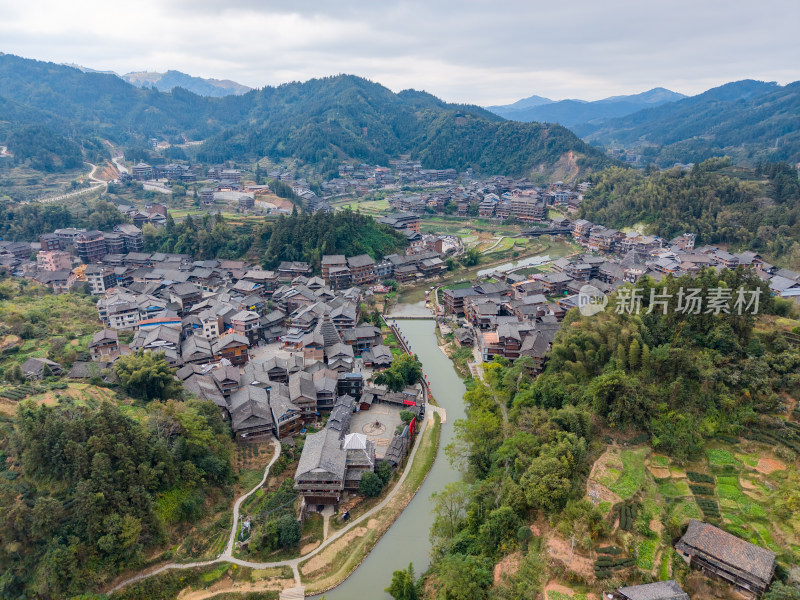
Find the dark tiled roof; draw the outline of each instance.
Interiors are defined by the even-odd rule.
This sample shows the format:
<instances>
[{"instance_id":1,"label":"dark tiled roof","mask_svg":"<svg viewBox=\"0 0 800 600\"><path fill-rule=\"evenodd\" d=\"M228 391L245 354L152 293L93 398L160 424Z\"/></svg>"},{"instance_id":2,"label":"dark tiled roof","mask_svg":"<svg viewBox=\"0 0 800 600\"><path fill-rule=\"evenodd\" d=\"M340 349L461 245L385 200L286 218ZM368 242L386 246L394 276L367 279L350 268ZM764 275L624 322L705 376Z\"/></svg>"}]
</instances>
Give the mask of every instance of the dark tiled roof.
<instances>
[{"instance_id":1,"label":"dark tiled roof","mask_svg":"<svg viewBox=\"0 0 800 600\"><path fill-rule=\"evenodd\" d=\"M630 600L689 600L689 596L685 593L677 582L672 580L653 583L619 588L618 591L621 595Z\"/></svg>"},{"instance_id":2,"label":"dark tiled roof","mask_svg":"<svg viewBox=\"0 0 800 600\"><path fill-rule=\"evenodd\" d=\"M776 553L755 545L709 524L691 518L686 532L679 542L678 547L684 545L698 550L706 554L765 581L769 581L772 577Z\"/></svg>"},{"instance_id":3,"label":"dark tiled roof","mask_svg":"<svg viewBox=\"0 0 800 600\"><path fill-rule=\"evenodd\" d=\"M368 255L362 254L347 259L348 266L352 267L364 267L374 265L374 260Z\"/></svg>"}]
</instances>

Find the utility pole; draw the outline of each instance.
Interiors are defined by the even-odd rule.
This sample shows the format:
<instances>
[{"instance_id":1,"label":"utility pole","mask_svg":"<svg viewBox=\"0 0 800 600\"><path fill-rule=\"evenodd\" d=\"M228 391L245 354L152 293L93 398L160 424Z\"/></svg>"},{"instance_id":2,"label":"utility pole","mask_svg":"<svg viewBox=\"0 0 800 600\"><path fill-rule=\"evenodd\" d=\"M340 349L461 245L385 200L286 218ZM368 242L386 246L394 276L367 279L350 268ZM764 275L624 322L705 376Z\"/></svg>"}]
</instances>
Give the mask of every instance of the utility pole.
<instances>
[{"instance_id":1,"label":"utility pole","mask_svg":"<svg viewBox=\"0 0 800 600\"><path fill-rule=\"evenodd\" d=\"M573 533L570 538L571 540L571 551L569 561L570 565L573 558L574 552L575 538L575 534Z\"/></svg>"}]
</instances>

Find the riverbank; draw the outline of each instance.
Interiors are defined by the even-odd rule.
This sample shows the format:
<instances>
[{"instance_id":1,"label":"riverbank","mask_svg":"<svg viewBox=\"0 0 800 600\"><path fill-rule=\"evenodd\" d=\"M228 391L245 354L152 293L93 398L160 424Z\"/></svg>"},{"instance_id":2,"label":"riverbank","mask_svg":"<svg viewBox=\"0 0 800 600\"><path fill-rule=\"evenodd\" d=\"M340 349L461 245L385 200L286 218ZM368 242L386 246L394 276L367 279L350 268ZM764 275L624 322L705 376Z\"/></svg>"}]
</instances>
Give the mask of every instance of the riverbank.
<instances>
[{"instance_id":1,"label":"riverbank","mask_svg":"<svg viewBox=\"0 0 800 600\"><path fill-rule=\"evenodd\" d=\"M387 531L414 498L426 480L437 456L441 437L441 421L438 414L433 413L432 418L426 421L427 425L419 441L419 449L413 463L408 466L408 474L399 491L387 506L370 518L365 527L356 528L332 545L324 552L300 564L299 568L307 594L321 594L339 586L359 567ZM340 563L339 567L333 570L328 565Z\"/></svg>"},{"instance_id":2,"label":"riverbank","mask_svg":"<svg viewBox=\"0 0 800 600\"><path fill-rule=\"evenodd\" d=\"M454 469L443 452L439 452L416 494L395 521L365 558L360 566L339 586L324 593L325 600L351 600L355 598L366 600L391 600L391 596L383 590L390 584L394 570L407 568L412 562L417 573L422 573L428 569L430 562L430 531L434 517L431 511L431 496L441 491L447 484L459 479L462 475ZM433 394L442 410L446 412L446 426L443 419L440 429L439 449L444 448L453 440L455 430L449 423L464 417L463 402L464 384L445 355L439 350L434 330L435 322L430 319L397 321L402 334L421 361ZM431 406L425 421L433 417L435 407ZM424 306L415 307L421 315L424 311Z\"/></svg>"}]
</instances>

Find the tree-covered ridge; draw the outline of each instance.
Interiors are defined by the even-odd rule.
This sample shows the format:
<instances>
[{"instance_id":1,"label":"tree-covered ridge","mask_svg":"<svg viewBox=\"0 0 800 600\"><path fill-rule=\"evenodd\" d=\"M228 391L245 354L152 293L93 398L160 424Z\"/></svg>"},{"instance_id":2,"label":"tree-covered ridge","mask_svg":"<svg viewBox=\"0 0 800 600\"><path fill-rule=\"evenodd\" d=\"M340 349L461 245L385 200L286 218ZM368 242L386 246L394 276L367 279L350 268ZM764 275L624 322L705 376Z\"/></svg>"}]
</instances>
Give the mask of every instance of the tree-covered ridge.
<instances>
[{"instance_id":1,"label":"tree-covered ridge","mask_svg":"<svg viewBox=\"0 0 800 600\"><path fill-rule=\"evenodd\" d=\"M590 142L636 147L647 161L652 160L667 167L677 162L698 162L714 156L731 155L737 162L754 164L764 160L797 162L800 158L800 81L780 87L774 83L746 80L726 84L695 96L614 119L577 126L575 131Z\"/></svg>"},{"instance_id":2,"label":"tree-covered ridge","mask_svg":"<svg viewBox=\"0 0 800 600\"><path fill-rule=\"evenodd\" d=\"M799 382L800 353L776 330L756 330L754 316L748 311L715 314L704 307L699 315L676 311L674 303L665 315L659 304L647 315L652 297L666 293L677 299L679 290L700 289L700 297L709 297L709 291L718 288L760 290L759 315L788 310L789 302L772 298L765 283L741 268L734 271L706 269L697 277L667 278L657 283L646 277L635 285L641 290L642 308L640 315L615 310L582 319L577 311L569 312L550 352L545 372L534 382L529 395L516 401L557 408L570 405L584 406L600 417L607 426L640 430L651 435L654 448L683 461L695 456L706 440L717 435L737 436L760 422L760 415L772 413L782 407L781 393L795 391Z\"/></svg>"},{"instance_id":3,"label":"tree-covered ridge","mask_svg":"<svg viewBox=\"0 0 800 600\"><path fill-rule=\"evenodd\" d=\"M576 163L582 173L613 165L614 161L597 153L595 149L574 137L572 132L558 124L524 123L509 121L496 123L481 119L458 119L449 114L434 115L420 134L413 141L410 150L428 168L453 168L460 171L470 167L480 173L501 173L518 176L528 175L539 165L551 165L570 152L576 154Z\"/></svg>"},{"instance_id":4,"label":"tree-covered ridge","mask_svg":"<svg viewBox=\"0 0 800 600\"><path fill-rule=\"evenodd\" d=\"M378 84L359 77L344 75L257 89L241 96L206 98L176 87L169 93L135 88L113 75L82 72L73 68L5 55L0 56L0 97L50 118L55 123L70 124L72 138L103 137L124 145L157 137L178 143L188 140L207 140L200 148L197 158L208 163L268 156L276 161L290 156L314 165L324 172L332 170L343 159L350 158L382 164L401 153L411 154L429 168L464 168L468 166L492 174L527 175L532 169L556 163L566 152L573 151L583 156L581 166L588 170L601 167L614 162L564 128L522 123L509 123L477 106L448 104L428 94L411 90L396 94ZM20 121L31 120L20 107ZM437 135L434 147L429 149L433 133Z\"/></svg>"},{"instance_id":5,"label":"tree-covered ridge","mask_svg":"<svg viewBox=\"0 0 800 600\"><path fill-rule=\"evenodd\" d=\"M275 268L283 261L304 261L310 263L315 271L319 271L321 257L325 254L342 254L348 257L366 253L376 259L403 249L408 243L406 238L388 226L376 222L372 217L348 210L331 213L297 213L245 228L232 226L221 214L205 215L199 219L188 216L178 224L168 215L165 226L161 228L145 225L143 231L145 251L151 252L186 253L198 260L251 258L260 260L266 268Z\"/></svg>"},{"instance_id":6,"label":"tree-covered ridge","mask_svg":"<svg viewBox=\"0 0 800 600\"><path fill-rule=\"evenodd\" d=\"M599 224L620 229L641 223L651 233L670 239L685 232L697 233L699 243L708 244L722 243L759 252L773 259L797 266L800 262L800 186L797 169L785 163L761 165L754 171L731 172L728 160L711 159L688 171L674 169L663 172L611 168L593 176L594 187L586 194L581 207L581 216Z\"/></svg>"},{"instance_id":7,"label":"tree-covered ridge","mask_svg":"<svg viewBox=\"0 0 800 600\"><path fill-rule=\"evenodd\" d=\"M202 513L206 495L231 484L230 443L217 409L211 403L195 401L185 403L171 402L150 405L147 418L142 423L127 416L109 401L93 407L62 403L54 407L22 403L15 423L4 423L0 485L0 500L4 509L0 518L0 596L7 598L63 598L81 594L110 581L122 569L142 564L145 551L165 541L166 523L197 519Z\"/></svg>"},{"instance_id":8,"label":"tree-covered ridge","mask_svg":"<svg viewBox=\"0 0 800 600\"><path fill-rule=\"evenodd\" d=\"M49 172L74 169L82 165L81 147L75 142L60 135L43 125L25 125L13 131L8 137L7 143L9 149L13 154L16 162L29 160L32 168L42 171Z\"/></svg>"},{"instance_id":9,"label":"tree-covered ridge","mask_svg":"<svg viewBox=\"0 0 800 600\"><path fill-rule=\"evenodd\" d=\"M374 260L401 250L408 244L406 237L387 226L378 223L371 217L345 209L332 214L319 212L314 214L296 213L288 217L281 217L273 223L263 262L266 267L275 267L282 261L304 261L310 263L314 269L318 270L323 254L340 254L348 257L368 253Z\"/></svg>"},{"instance_id":10,"label":"tree-covered ridge","mask_svg":"<svg viewBox=\"0 0 800 600\"><path fill-rule=\"evenodd\" d=\"M593 435L592 416L588 408L570 405L554 408L538 406L529 400L533 381L526 369L532 366L527 358L520 358L512 365L502 358L484 366L485 382L469 380L466 396L467 419L455 422L457 438L446 450L451 460L464 474L463 480L450 484L434 496L434 522L431 529L434 562L429 573L429 583L436 593L433 597L466 600L489 598L535 598L543 583L545 561L538 547L527 548L531 533L528 525L539 511L551 515L563 509L569 499L578 495L589 467L589 450ZM503 556L517 549L524 550L516 582L508 588L492 588L492 566Z\"/></svg>"},{"instance_id":11,"label":"tree-covered ridge","mask_svg":"<svg viewBox=\"0 0 800 600\"><path fill-rule=\"evenodd\" d=\"M49 233L59 228L78 227L89 229L108 230L119 224L130 220L109 202L100 200L73 206L72 210L63 204L51 203L16 203L0 198L0 239L14 241L38 241L40 234Z\"/></svg>"}]
</instances>

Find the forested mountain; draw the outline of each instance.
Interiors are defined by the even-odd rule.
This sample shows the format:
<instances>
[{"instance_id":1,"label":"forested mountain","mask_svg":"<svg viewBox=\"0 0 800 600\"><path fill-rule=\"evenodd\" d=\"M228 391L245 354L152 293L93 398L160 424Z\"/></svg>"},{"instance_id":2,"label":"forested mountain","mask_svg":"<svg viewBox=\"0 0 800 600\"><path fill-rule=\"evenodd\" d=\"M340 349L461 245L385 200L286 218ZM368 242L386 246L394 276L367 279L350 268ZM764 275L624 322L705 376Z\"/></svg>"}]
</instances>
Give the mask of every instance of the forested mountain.
<instances>
[{"instance_id":1,"label":"forested mountain","mask_svg":"<svg viewBox=\"0 0 800 600\"><path fill-rule=\"evenodd\" d=\"M755 162L759 160L788 160L796 162L800 159L800 81L782 87L774 83L745 80L714 88L702 94L600 123L576 125L573 130L589 142L639 148L646 161L653 160L662 165L670 165L676 162L698 162L712 156L730 155L738 162Z\"/></svg>"},{"instance_id":2,"label":"forested mountain","mask_svg":"<svg viewBox=\"0 0 800 600\"><path fill-rule=\"evenodd\" d=\"M185 140L207 140L199 149L198 159L211 162L267 156L276 159L293 156L327 171L344 157L384 164L392 157L405 152L421 160L426 168L472 167L481 172L523 176L534 169L551 167L570 151L584 171L609 165L613 161L560 126L507 122L480 107L448 104L424 92L410 90L396 94L382 86L359 77L345 75L263 88L242 95L219 98L201 97L178 87L167 93L137 88L112 75L82 72L71 67L1 55L0 60L0 96L69 127L72 138L99 136L120 143L142 142L151 136L179 143Z\"/></svg>"},{"instance_id":3,"label":"forested mountain","mask_svg":"<svg viewBox=\"0 0 800 600\"><path fill-rule=\"evenodd\" d=\"M568 127L600 119L605 119L627 115L643 109L661 105L685 98L684 95L662 88L655 88L644 93L611 97L596 101L588 101L573 99L553 101L537 96L524 99L510 105L488 107L489 110L507 119L526 122L535 121L560 124Z\"/></svg>"},{"instance_id":4,"label":"forested mountain","mask_svg":"<svg viewBox=\"0 0 800 600\"><path fill-rule=\"evenodd\" d=\"M240 95L246 93L252 89L235 81L196 77L174 70L169 70L164 73L142 71L129 73L119 76L124 80L138 87L147 88L154 87L161 91L170 91L176 87L181 87L200 96L221 97L229 95Z\"/></svg>"},{"instance_id":5,"label":"forested mountain","mask_svg":"<svg viewBox=\"0 0 800 600\"><path fill-rule=\"evenodd\" d=\"M754 250L791 267L800 267L800 187L796 168L785 163L770 164L751 171L734 171L727 167L729 160L711 159L688 171L674 169L663 172L611 168L594 177L594 186L586 195L580 211L583 217L606 226L620 228L642 223L649 232L668 238L687 232L698 233L698 243L709 244L721 243Z\"/></svg>"}]
</instances>

